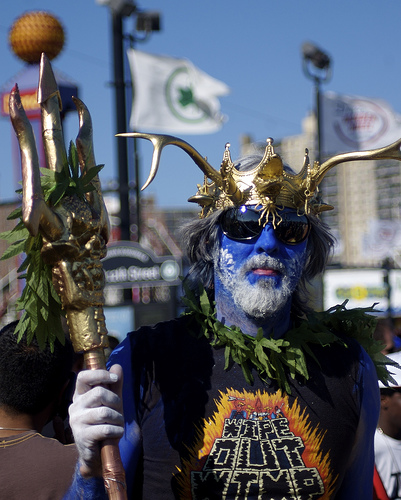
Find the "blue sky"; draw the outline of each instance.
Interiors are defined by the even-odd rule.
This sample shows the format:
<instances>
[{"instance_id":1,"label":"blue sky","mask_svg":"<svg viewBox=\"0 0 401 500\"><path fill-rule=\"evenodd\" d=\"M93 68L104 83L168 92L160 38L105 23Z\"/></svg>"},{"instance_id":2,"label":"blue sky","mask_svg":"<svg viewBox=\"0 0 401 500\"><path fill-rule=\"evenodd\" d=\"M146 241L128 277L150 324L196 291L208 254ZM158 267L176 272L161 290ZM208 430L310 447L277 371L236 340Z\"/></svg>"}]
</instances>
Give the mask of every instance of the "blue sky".
<instances>
[{"instance_id":1,"label":"blue sky","mask_svg":"<svg viewBox=\"0 0 401 500\"><path fill-rule=\"evenodd\" d=\"M232 157L238 156L241 134L249 134L254 140L263 141L268 137L279 138L300 133L302 120L313 106L313 84L303 74L301 60L301 44L310 40L329 53L333 61L333 77L323 90L385 99L397 112L401 113L401 35L400 22L401 4L396 0L336 0L283 0L279 2L267 0L206 0L191 2L187 0L138 0L139 8L160 11L162 16L162 31L136 47L147 52L189 58L197 67L229 85L231 94L221 99L222 112L230 118L219 132L206 135L187 135L181 137L189 142L218 169L226 142L231 142ZM117 177L114 102L113 88L109 85L112 78L110 15L108 8L97 4L94 0L16 0L2 3L0 10L0 35L1 87L23 68L23 64L11 51L8 45L8 32L15 19L27 10L47 10L59 18L66 30L66 44L63 51L53 62L54 66L79 84L81 97L91 112L94 124L95 151L97 162L107 165L101 174L103 183ZM145 193L153 194L161 207L185 207L187 198L196 192L196 184L202 182L202 173L184 153L169 146L165 152L158 176ZM10 143L11 129L7 119L1 118L0 125L1 167L0 172L0 202L13 198L11 147ZM140 181L145 182L150 164L150 144L140 142ZM76 137L78 120L73 113L67 120L65 134L68 141ZM126 31L132 24L132 20L127 20Z\"/></svg>"}]
</instances>

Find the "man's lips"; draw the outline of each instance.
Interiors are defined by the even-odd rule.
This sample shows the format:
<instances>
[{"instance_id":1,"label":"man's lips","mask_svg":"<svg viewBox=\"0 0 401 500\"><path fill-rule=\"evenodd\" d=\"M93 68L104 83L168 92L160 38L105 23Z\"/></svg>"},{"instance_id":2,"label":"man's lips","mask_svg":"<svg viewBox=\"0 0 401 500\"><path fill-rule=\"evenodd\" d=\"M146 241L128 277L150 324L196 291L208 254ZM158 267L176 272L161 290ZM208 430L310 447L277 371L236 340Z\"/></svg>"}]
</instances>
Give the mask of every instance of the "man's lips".
<instances>
[{"instance_id":1,"label":"man's lips","mask_svg":"<svg viewBox=\"0 0 401 500\"><path fill-rule=\"evenodd\" d=\"M254 273L254 274L262 276L276 276L280 274L277 270L269 268L256 268L251 271Z\"/></svg>"}]
</instances>

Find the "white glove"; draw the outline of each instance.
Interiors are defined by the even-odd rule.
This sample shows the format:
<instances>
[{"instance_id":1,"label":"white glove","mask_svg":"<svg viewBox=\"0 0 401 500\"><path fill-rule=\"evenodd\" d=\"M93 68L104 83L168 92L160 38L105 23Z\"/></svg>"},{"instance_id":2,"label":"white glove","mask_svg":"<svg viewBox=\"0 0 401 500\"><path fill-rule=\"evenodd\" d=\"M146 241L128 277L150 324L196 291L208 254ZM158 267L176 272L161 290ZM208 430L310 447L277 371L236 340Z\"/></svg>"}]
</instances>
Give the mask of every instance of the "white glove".
<instances>
[{"instance_id":1,"label":"white glove","mask_svg":"<svg viewBox=\"0 0 401 500\"><path fill-rule=\"evenodd\" d=\"M80 468L81 475L85 477L101 476L100 442L112 438L118 439L122 437L124 430L124 421L122 413L122 369L120 365L113 365L109 370L83 370L78 374L73 401L69 409L70 424L79 454Z\"/></svg>"}]
</instances>

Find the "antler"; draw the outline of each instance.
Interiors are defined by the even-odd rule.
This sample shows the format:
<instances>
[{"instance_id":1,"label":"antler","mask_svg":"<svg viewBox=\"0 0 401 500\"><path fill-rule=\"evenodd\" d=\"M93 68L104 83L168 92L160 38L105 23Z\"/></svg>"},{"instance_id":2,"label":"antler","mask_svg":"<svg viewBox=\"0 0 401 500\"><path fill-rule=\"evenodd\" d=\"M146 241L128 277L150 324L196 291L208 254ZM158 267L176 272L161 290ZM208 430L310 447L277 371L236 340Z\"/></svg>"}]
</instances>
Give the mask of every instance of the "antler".
<instances>
[{"instance_id":1,"label":"antler","mask_svg":"<svg viewBox=\"0 0 401 500\"><path fill-rule=\"evenodd\" d=\"M155 177L159 167L161 152L166 145L173 145L177 146L186 152L207 177L213 181L218 187L222 187L223 183L222 177L219 171L215 170L200 153L187 142L176 137L168 135L139 133L119 133L117 137L124 137L143 138L152 142L154 149L152 159L151 170L147 180L141 189L143 190L152 182Z\"/></svg>"},{"instance_id":2,"label":"antler","mask_svg":"<svg viewBox=\"0 0 401 500\"><path fill-rule=\"evenodd\" d=\"M311 170L312 181L315 186L319 185L328 171L335 166L344 162L364 160L392 159L401 161L401 153L400 149L401 145L401 138L388 146L383 147L378 149L355 152L343 153L330 158L320 165L316 164ZM306 178L308 166L305 162L303 167L299 173L293 177L300 180Z\"/></svg>"}]
</instances>

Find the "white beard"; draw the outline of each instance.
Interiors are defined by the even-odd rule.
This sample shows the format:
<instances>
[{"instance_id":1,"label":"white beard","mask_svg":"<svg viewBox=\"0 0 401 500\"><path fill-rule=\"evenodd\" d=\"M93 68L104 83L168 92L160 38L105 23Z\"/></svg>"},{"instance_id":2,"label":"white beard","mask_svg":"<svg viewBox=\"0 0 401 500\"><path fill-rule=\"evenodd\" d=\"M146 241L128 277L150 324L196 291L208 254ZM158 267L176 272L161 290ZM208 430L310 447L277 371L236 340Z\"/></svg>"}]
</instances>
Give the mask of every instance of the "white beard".
<instances>
[{"instance_id":1,"label":"white beard","mask_svg":"<svg viewBox=\"0 0 401 500\"><path fill-rule=\"evenodd\" d=\"M287 305L298 284L305 262L305 253L289 261L285 265L278 259L264 255L255 256L248 261L239 269L234 269L234 263L231 254L226 250L222 250L215 264L215 271L223 286L232 296L235 306L244 312L247 316L260 321L276 315ZM259 279L252 285L246 276L253 268L269 268L279 271L281 281L277 283L275 279Z\"/></svg>"}]
</instances>

